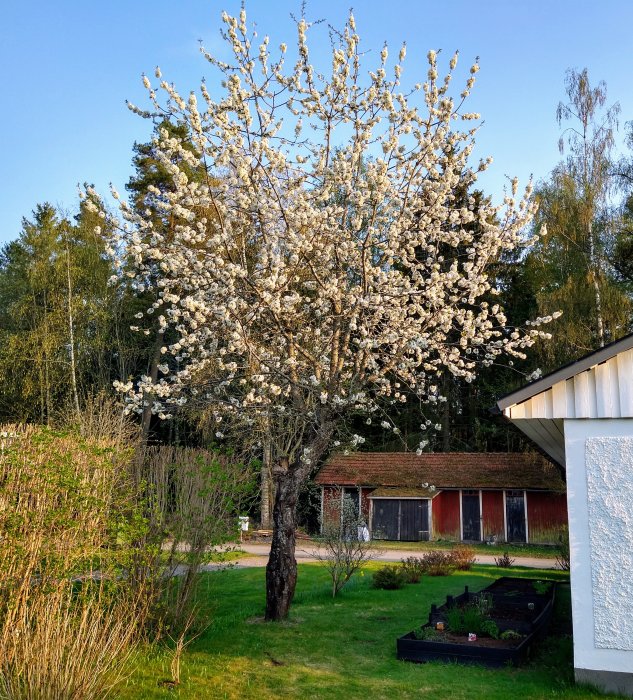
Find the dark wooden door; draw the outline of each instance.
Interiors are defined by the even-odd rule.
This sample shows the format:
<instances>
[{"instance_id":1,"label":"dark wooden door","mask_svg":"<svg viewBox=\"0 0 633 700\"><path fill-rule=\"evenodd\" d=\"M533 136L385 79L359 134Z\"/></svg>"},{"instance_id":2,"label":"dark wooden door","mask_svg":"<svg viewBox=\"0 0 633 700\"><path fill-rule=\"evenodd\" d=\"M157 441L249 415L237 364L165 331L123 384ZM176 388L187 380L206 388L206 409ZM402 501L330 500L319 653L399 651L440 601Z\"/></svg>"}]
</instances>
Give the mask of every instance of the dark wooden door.
<instances>
[{"instance_id":1,"label":"dark wooden door","mask_svg":"<svg viewBox=\"0 0 633 700\"><path fill-rule=\"evenodd\" d=\"M418 541L422 539L428 539L428 501L420 499L402 499L400 502L400 541Z\"/></svg>"},{"instance_id":2,"label":"dark wooden door","mask_svg":"<svg viewBox=\"0 0 633 700\"><path fill-rule=\"evenodd\" d=\"M507 536L507 541L512 542L526 542L526 531L525 512L524 491L506 491L506 514Z\"/></svg>"},{"instance_id":3,"label":"dark wooden door","mask_svg":"<svg viewBox=\"0 0 633 700\"><path fill-rule=\"evenodd\" d=\"M481 521L480 502L479 491L472 491L462 491L462 512L463 534L463 539L470 541L481 541Z\"/></svg>"},{"instance_id":4,"label":"dark wooden door","mask_svg":"<svg viewBox=\"0 0 633 700\"><path fill-rule=\"evenodd\" d=\"M372 537L376 539L394 540L398 540L399 524L399 511L400 501L397 499L385 499L379 498L373 500L372 529Z\"/></svg>"}]
</instances>

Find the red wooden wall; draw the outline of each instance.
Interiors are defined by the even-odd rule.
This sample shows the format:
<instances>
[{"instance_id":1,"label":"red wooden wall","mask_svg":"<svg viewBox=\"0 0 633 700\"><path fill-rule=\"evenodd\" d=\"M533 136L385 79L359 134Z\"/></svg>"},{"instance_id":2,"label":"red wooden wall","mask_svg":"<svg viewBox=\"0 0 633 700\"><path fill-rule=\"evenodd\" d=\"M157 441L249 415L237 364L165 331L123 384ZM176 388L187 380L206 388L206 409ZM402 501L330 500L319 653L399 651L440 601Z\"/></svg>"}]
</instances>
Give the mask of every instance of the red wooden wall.
<instances>
[{"instance_id":1,"label":"red wooden wall","mask_svg":"<svg viewBox=\"0 0 633 700\"><path fill-rule=\"evenodd\" d=\"M324 522L333 521L340 517L340 499L341 497L339 488L325 486L323 489L323 516Z\"/></svg>"},{"instance_id":2,"label":"red wooden wall","mask_svg":"<svg viewBox=\"0 0 633 700\"><path fill-rule=\"evenodd\" d=\"M369 520L370 502L368 496L375 490L372 488L365 488L361 488L360 503L360 511L367 524L369 525Z\"/></svg>"},{"instance_id":3,"label":"red wooden wall","mask_svg":"<svg viewBox=\"0 0 633 700\"><path fill-rule=\"evenodd\" d=\"M499 541L503 541L505 537L504 520L504 512L503 491L490 491L482 490L482 497L483 536L485 540L495 535Z\"/></svg>"},{"instance_id":4,"label":"red wooden wall","mask_svg":"<svg viewBox=\"0 0 633 700\"><path fill-rule=\"evenodd\" d=\"M323 511L324 519L327 520L338 518L340 514L341 487L324 486L323 489ZM374 489L362 487L360 497L360 505L361 513L367 524L369 524L369 520L370 502L368 497ZM351 489L356 487L347 487Z\"/></svg>"},{"instance_id":5,"label":"red wooden wall","mask_svg":"<svg viewBox=\"0 0 633 700\"><path fill-rule=\"evenodd\" d=\"M528 530L529 541L536 543L557 543L562 526L567 524L566 494L543 493L527 491ZM460 540L460 515L459 490L443 490L432 501L432 539ZM495 534L500 542L504 540L504 534L503 491L482 490L482 511L484 540ZM339 517L340 489L332 487L324 487L324 515L326 520L333 517ZM361 512L369 524L369 516L370 502L368 497L374 489L363 487L361 491Z\"/></svg>"},{"instance_id":6,"label":"red wooden wall","mask_svg":"<svg viewBox=\"0 0 633 700\"><path fill-rule=\"evenodd\" d=\"M554 543L558 542L559 535L563 526L567 525L567 507L565 494L531 492L527 491L528 537L530 542L541 543Z\"/></svg>"},{"instance_id":7,"label":"red wooden wall","mask_svg":"<svg viewBox=\"0 0 633 700\"><path fill-rule=\"evenodd\" d=\"M432 501L432 512L433 526L432 539L441 539L460 540L460 514L459 491L441 491Z\"/></svg>"}]
</instances>

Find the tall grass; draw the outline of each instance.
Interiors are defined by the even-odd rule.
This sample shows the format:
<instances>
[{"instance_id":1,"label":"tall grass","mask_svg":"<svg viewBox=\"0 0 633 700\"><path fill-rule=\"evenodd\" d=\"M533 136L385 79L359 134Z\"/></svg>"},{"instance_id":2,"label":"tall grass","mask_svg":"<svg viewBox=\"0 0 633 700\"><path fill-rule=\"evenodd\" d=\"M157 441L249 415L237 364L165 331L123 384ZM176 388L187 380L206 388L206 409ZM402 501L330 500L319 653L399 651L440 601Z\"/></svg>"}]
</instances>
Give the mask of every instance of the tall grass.
<instances>
[{"instance_id":1,"label":"tall grass","mask_svg":"<svg viewBox=\"0 0 633 700\"><path fill-rule=\"evenodd\" d=\"M33 426L4 426L0 428L0 612L0 697L10 700L91 700L107 697L126 672L126 666L138 640L146 611L143 597L126 589L125 566L130 527L139 527L134 514L134 503L122 463L130 456L104 443Z\"/></svg>"},{"instance_id":2,"label":"tall grass","mask_svg":"<svg viewBox=\"0 0 633 700\"><path fill-rule=\"evenodd\" d=\"M124 423L116 406L102 398L86 404L86 413L72 431L52 430L41 426L0 425L0 700L97 700L108 697L130 668L130 661L139 643L157 641L162 634L179 639L180 651L194 632L195 595L201 566L210 555L209 548L236 533L236 515L252 493L253 470L203 449L139 448L134 442L135 431Z\"/></svg>"},{"instance_id":3,"label":"tall grass","mask_svg":"<svg viewBox=\"0 0 633 700\"><path fill-rule=\"evenodd\" d=\"M0 695L8 700L79 700L106 698L130 669L128 665L138 637L138 626L127 602L119 600L105 607L96 595L77 595L70 581L60 581L55 587L47 590L41 588L31 592L28 604L8 630L5 626L2 648Z\"/></svg>"}]
</instances>

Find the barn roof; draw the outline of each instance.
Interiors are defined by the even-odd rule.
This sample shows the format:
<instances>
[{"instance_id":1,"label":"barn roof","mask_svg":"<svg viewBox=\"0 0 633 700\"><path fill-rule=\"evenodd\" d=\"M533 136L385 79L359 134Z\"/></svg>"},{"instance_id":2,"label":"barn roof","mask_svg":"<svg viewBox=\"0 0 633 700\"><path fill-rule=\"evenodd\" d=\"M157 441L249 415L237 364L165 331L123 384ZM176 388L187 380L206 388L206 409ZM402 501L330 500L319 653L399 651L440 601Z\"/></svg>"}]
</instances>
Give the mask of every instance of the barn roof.
<instances>
[{"instance_id":1,"label":"barn roof","mask_svg":"<svg viewBox=\"0 0 633 700\"><path fill-rule=\"evenodd\" d=\"M427 453L419 455L412 453L355 453L347 455L337 454L330 458L317 475L316 482L322 485L419 488L433 484L436 488L487 488L530 489L564 491L565 485L556 467L540 455L533 453L453 453Z\"/></svg>"},{"instance_id":2,"label":"barn roof","mask_svg":"<svg viewBox=\"0 0 633 700\"><path fill-rule=\"evenodd\" d=\"M418 488L396 487L379 487L370 492L368 497L371 499L382 498L417 498L432 499L440 493L436 488Z\"/></svg>"}]
</instances>

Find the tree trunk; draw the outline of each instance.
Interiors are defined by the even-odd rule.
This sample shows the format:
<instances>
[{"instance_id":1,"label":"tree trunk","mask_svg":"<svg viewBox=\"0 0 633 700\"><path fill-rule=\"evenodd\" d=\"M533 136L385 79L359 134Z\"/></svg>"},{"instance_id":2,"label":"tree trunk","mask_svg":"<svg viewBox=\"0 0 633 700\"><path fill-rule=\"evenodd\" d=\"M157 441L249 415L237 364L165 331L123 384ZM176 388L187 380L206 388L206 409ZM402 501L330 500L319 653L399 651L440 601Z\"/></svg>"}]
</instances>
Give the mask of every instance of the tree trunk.
<instances>
[{"instance_id":1,"label":"tree trunk","mask_svg":"<svg viewBox=\"0 0 633 700\"><path fill-rule=\"evenodd\" d=\"M272 489L273 485L272 472L272 446L269 438L264 438L261 478L261 506L260 519L262 529L270 529L272 520L271 505L273 498Z\"/></svg>"},{"instance_id":2,"label":"tree trunk","mask_svg":"<svg viewBox=\"0 0 633 700\"><path fill-rule=\"evenodd\" d=\"M161 354L161 348L163 344L163 332L157 331L152 355L150 362L148 374L153 384L156 383L158 375L158 366L160 362ZM150 432L150 428L152 415L152 396L144 396L143 402L144 402L141 418L141 439L143 444L147 444Z\"/></svg>"},{"instance_id":3,"label":"tree trunk","mask_svg":"<svg viewBox=\"0 0 633 700\"><path fill-rule=\"evenodd\" d=\"M598 274L598 264L595 247L593 226L590 223L588 235L590 248L590 275L594 289L594 293L596 308L596 315L598 339L599 347L604 347L604 328L602 304L601 293Z\"/></svg>"},{"instance_id":4,"label":"tree trunk","mask_svg":"<svg viewBox=\"0 0 633 700\"><path fill-rule=\"evenodd\" d=\"M273 471L275 479L276 493L273 514L273 535L269 559L266 569L266 608L265 619L269 621L278 621L286 618L294 595L297 577L297 565L295 557L296 510L298 493L301 481L297 470L289 467L288 458L282 458Z\"/></svg>"},{"instance_id":5,"label":"tree trunk","mask_svg":"<svg viewBox=\"0 0 633 700\"><path fill-rule=\"evenodd\" d=\"M275 502L273 512L273 534L269 559L266 569L266 608L265 619L269 621L278 621L286 618L294 595L297 577L297 565L295 557L296 528L297 522L296 509L299 492L310 472L327 450L334 430L334 425L328 416L321 416L321 426L303 452L311 457L307 463L300 458L290 466L288 457L281 457L273 468L273 473L275 488Z\"/></svg>"},{"instance_id":6,"label":"tree trunk","mask_svg":"<svg viewBox=\"0 0 633 700\"><path fill-rule=\"evenodd\" d=\"M443 383L443 393L445 400L442 406L442 451L446 453L451 451L451 423L450 419L451 401L451 380L445 375Z\"/></svg>"},{"instance_id":7,"label":"tree trunk","mask_svg":"<svg viewBox=\"0 0 633 700\"><path fill-rule=\"evenodd\" d=\"M70 252L67 239L66 241L66 265L68 305L68 316L69 338L70 356L71 384L73 397L74 407L77 419L81 421L81 415L78 392L76 365L73 310L72 299L72 285L70 263Z\"/></svg>"}]
</instances>

